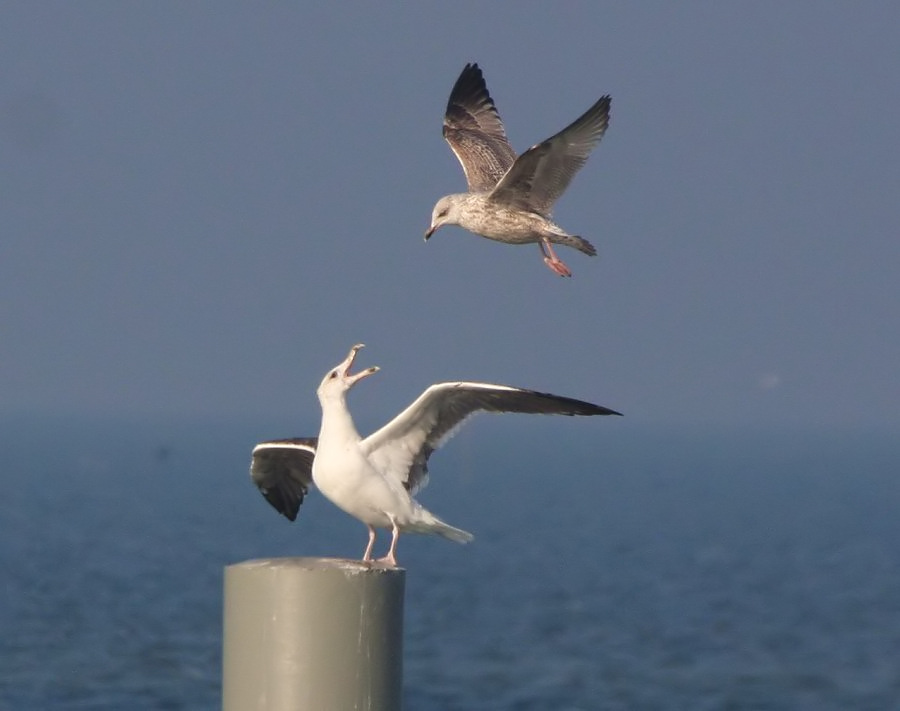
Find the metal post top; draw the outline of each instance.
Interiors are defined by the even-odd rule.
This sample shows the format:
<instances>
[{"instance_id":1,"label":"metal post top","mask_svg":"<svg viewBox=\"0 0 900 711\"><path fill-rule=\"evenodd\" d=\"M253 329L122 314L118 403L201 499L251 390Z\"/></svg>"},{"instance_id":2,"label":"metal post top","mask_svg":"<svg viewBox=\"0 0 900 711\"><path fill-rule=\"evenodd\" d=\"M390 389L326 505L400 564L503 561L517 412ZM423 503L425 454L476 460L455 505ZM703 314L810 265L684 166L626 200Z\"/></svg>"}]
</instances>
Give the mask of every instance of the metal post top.
<instances>
[{"instance_id":1,"label":"metal post top","mask_svg":"<svg viewBox=\"0 0 900 711\"><path fill-rule=\"evenodd\" d=\"M294 571L298 572L302 571L341 572L345 574L378 575L401 576L405 575L405 569L392 567L374 561L366 562L358 560L338 558L302 557L281 557L279 558L269 558L253 559L232 564L226 566L226 570L247 569L261 569Z\"/></svg>"}]
</instances>

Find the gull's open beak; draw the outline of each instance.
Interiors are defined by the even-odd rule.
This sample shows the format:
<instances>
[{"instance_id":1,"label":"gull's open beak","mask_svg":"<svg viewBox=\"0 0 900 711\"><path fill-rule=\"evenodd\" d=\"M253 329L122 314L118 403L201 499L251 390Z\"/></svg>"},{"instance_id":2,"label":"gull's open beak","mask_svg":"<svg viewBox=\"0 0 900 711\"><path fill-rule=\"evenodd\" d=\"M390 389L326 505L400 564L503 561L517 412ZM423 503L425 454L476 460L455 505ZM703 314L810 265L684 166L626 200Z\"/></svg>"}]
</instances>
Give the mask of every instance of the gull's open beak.
<instances>
[{"instance_id":1,"label":"gull's open beak","mask_svg":"<svg viewBox=\"0 0 900 711\"><path fill-rule=\"evenodd\" d=\"M353 365L357 354L364 346L364 344L356 344L351 349L342 366L344 377L351 385L379 371L379 367L373 366L358 373L350 375L350 370Z\"/></svg>"}]
</instances>

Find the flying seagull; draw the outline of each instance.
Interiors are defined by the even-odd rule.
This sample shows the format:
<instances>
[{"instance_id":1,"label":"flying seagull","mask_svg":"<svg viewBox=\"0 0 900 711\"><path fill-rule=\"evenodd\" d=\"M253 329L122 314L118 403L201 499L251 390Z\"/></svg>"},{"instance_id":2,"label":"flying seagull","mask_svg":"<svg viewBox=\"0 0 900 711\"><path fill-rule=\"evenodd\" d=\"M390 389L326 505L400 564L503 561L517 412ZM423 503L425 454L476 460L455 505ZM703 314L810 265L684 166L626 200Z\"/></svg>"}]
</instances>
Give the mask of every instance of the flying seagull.
<instances>
[{"instance_id":1,"label":"flying seagull","mask_svg":"<svg viewBox=\"0 0 900 711\"><path fill-rule=\"evenodd\" d=\"M579 118L554 136L533 146L518 157L508 142L503 124L477 64L467 64L453 87L443 120L443 134L462 166L468 183L468 192L443 196L434 207L430 226L425 233L426 240L443 225L457 225L473 233L495 240L512 244L539 243L547 267L561 276L571 276L571 271L555 254L552 244L562 244L576 249L590 256L596 256L596 248L583 238L569 234L550 219L553 206L604 134L609 123L610 95L603 96Z\"/></svg>"},{"instance_id":2,"label":"flying seagull","mask_svg":"<svg viewBox=\"0 0 900 711\"><path fill-rule=\"evenodd\" d=\"M362 344L354 345L345 359L327 373L316 391L323 411L319 438L298 438L261 442L252 450L251 477L270 504L292 521L313 484L338 507L366 524L370 536L362 560L371 561L377 527L391 529L392 538L388 554L376 562L397 566L396 549L400 532L433 533L463 544L472 540L472 534L445 523L418 503L412 496L427 483L427 459L472 415L480 411L575 415L620 415L613 410L579 400L502 385L465 381L434 383L396 417L365 439L357 432L345 398L354 384L380 370L376 366L354 373L350 372Z\"/></svg>"}]
</instances>

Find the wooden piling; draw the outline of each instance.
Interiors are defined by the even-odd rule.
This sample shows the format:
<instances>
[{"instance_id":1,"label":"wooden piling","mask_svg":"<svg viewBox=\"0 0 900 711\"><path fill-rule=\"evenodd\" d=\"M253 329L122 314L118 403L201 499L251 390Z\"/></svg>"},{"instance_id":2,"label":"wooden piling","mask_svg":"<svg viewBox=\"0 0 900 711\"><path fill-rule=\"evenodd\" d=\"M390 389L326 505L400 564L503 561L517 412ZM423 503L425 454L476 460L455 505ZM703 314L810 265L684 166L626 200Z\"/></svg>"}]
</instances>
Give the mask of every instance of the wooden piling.
<instances>
[{"instance_id":1,"label":"wooden piling","mask_svg":"<svg viewBox=\"0 0 900 711\"><path fill-rule=\"evenodd\" d=\"M257 559L226 567L224 584L223 711L340 711L360 708L372 711L401 711L402 670L402 634L405 570L341 559L301 558Z\"/></svg>"}]
</instances>

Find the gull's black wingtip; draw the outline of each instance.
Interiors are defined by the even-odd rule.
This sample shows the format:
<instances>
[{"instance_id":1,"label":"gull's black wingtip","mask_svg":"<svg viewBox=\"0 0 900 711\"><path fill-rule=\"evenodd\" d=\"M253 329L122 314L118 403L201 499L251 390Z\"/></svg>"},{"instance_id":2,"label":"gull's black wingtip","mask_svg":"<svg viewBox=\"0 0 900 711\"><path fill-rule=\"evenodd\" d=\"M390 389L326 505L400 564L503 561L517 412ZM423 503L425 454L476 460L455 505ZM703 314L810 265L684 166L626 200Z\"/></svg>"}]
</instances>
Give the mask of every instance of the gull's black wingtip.
<instances>
[{"instance_id":1,"label":"gull's black wingtip","mask_svg":"<svg viewBox=\"0 0 900 711\"><path fill-rule=\"evenodd\" d=\"M587 414L602 415L623 416L623 413L614 410L606 407L597 405L593 405L593 411Z\"/></svg>"},{"instance_id":2,"label":"gull's black wingtip","mask_svg":"<svg viewBox=\"0 0 900 711\"><path fill-rule=\"evenodd\" d=\"M257 487L267 502L279 513L291 521L295 521L306 494L304 490L296 488L284 483L281 483L271 487L267 487L257 484Z\"/></svg>"},{"instance_id":3,"label":"gull's black wingtip","mask_svg":"<svg viewBox=\"0 0 900 711\"><path fill-rule=\"evenodd\" d=\"M487 90L482 70L477 63L467 63L458 77L451 91L451 104L454 97L461 101L461 97L488 91Z\"/></svg>"},{"instance_id":4,"label":"gull's black wingtip","mask_svg":"<svg viewBox=\"0 0 900 711\"><path fill-rule=\"evenodd\" d=\"M301 496L295 499L289 499L282 493L276 490L262 491L261 492L269 504L290 521L292 522L296 520L303 497Z\"/></svg>"}]
</instances>

